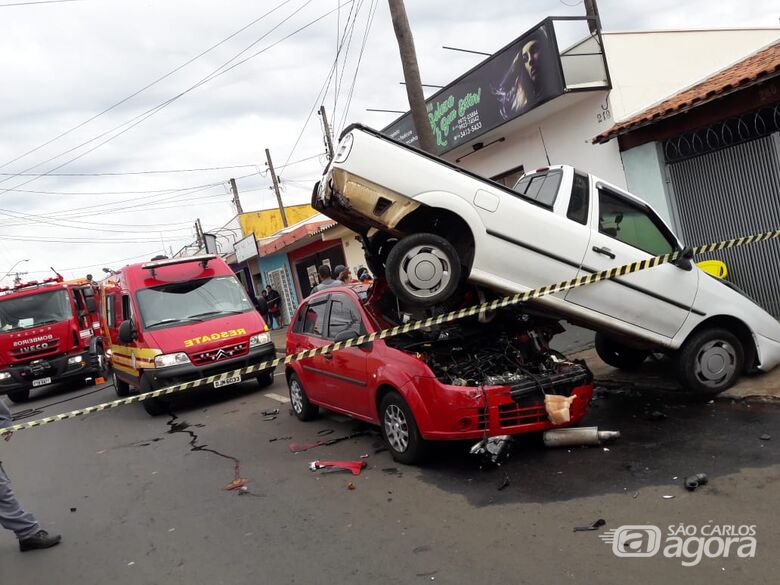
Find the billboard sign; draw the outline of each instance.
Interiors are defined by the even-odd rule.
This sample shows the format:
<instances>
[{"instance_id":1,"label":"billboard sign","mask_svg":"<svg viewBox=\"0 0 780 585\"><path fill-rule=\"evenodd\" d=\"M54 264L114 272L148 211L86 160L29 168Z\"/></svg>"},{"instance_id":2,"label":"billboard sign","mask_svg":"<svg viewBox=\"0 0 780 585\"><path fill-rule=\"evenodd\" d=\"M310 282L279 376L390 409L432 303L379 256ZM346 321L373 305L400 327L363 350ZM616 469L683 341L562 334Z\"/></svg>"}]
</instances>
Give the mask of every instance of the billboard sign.
<instances>
[{"instance_id":1,"label":"billboard sign","mask_svg":"<svg viewBox=\"0 0 780 585\"><path fill-rule=\"evenodd\" d=\"M237 262L243 262L258 255L258 250L255 235L254 233L250 233L249 235L239 241L235 242L234 247Z\"/></svg>"},{"instance_id":2,"label":"billboard sign","mask_svg":"<svg viewBox=\"0 0 780 585\"><path fill-rule=\"evenodd\" d=\"M548 20L528 32L451 84L438 92L426 101L429 121L433 130L439 154L447 152L503 124L564 93L564 88L559 55L554 37L552 23ZM411 114L407 113L382 130L385 135L404 143L417 146L418 140Z\"/></svg>"}]
</instances>

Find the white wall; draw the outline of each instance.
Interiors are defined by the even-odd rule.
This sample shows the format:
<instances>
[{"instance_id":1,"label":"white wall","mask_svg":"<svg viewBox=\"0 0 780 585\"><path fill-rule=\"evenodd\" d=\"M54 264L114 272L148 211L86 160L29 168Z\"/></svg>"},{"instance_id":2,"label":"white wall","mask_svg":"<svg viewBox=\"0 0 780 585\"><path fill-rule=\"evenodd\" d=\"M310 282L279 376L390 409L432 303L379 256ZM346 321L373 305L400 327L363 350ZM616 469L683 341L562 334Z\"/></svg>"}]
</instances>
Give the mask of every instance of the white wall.
<instances>
[{"instance_id":1,"label":"white wall","mask_svg":"<svg viewBox=\"0 0 780 585\"><path fill-rule=\"evenodd\" d=\"M367 266L362 246L355 238L357 234L343 226L340 226L330 229L323 233L323 240L341 240L345 255L346 266L352 271L353 278L356 278L358 268Z\"/></svg>"},{"instance_id":2,"label":"white wall","mask_svg":"<svg viewBox=\"0 0 780 585\"><path fill-rule=\"evenodd\" d=\"M604 115L606 105L606 92L579 93L575 103L541 120L532 126L504 134L506 141L492 145L462 160L459 164L469 170L484 176L491 177L521 165L528 171L548 165L544 144L549 154L551 164L569 164L622 187L626 185L625 177L616 140L603 145L593 145L590 139L611 126L613 121Z\"/></svg>"},{"instance_id":3,"label":"white wall","mask_svg":"<svg viewBox=\"0 0 780 585\"><path fill-rule=\"evenodd\" d=\"M610 95L612 113L615 121L620 121L741 60L763 47L780 39L780 28L763 29L640 32L616 33L606 32L602 33L613 89Z\"/></svg>"}]
</instances>

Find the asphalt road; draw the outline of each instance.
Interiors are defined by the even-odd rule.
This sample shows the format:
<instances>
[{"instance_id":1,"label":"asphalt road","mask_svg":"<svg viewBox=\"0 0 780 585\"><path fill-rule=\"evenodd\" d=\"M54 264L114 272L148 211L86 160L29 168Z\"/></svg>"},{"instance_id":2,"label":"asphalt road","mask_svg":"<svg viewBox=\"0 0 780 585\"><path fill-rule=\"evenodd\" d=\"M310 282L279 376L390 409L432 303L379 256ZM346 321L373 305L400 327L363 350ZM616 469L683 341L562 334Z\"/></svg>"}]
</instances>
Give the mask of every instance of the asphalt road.
<instances>
[{"instance_id":1,"label":"asphalt road","mask_svg":"<svg viewBox=\"0 0 780 585\"><path fill-rule=\"evenodd\" d=\"M544 448L536 435L515 443L510 459L499 468L482 469L464 444L442 446L425 467L405 467L393 462L376 434L342 417L328 414L311 423L301 423L289 415L284 382L280 376L272 388L259 391L252 382L221 391L221 395L181 397L171 407L176 416L149 417L138 404L17 433L10 443L0 443L0 456L22 503L39 517L46 529L64 534L63 544L51 550L20 554L11 533L0 531L0 583L48 584L53 583L105 584L382 583L707 583L776 583L780 530L776 520L780 502L780 408L770 405L686 402L667 396L600 395L584 423L622 431L621 439L608 447ZM663 532L679 525L756 525L756 558L704 558L695 566L683 567L679 558L618 558L598 535L622 525L658 525ZM112 399L112 388L65 391L52 389L37 393L29 404L13 406L15 412L65 399L70 401L41 409L47 415ZM312 459L355 459L366 453L368 466L358 478L344 473L311 473L307 467ZM336 439L360 430L369 434L294 454L288 445ZM680 485L684 475L707 472L710 484L689 493ZM236 464L250 491L243 495L222 489L235 477ZM600 531L574 532L573 528L601 518L607 523ZM281 408L275 420L264 420L263 410Z\"/></svg>"}]
</instances>

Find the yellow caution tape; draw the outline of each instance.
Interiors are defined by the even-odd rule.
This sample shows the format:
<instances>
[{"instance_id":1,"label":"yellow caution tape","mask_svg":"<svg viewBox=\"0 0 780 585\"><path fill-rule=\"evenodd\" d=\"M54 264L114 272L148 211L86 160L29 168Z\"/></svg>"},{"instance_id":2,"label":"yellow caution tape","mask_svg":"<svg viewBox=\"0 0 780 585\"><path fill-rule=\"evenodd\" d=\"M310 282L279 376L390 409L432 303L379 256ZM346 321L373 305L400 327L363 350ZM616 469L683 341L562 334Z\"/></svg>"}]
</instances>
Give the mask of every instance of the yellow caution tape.
<instances>
[{"instance_id":1,"label":"yellow caution tape","mask_svg":"<svg viewBox=\"0 0 780 585\"><path fill-rule=\"evenodd\" d=\"M385 339L432 326L447 323L478 314L482 311L503 308L601 281L613 279L677 260L682 255L680 251L650 258L528 291L426 319L417 321L305 351L216 375L92 406L0 429L0 434L18 431L115 408L153 398L157 398L186 391L231 377L255 373L274 368L280 364L286 364L326 353L364 344L379 339ZM780 229L739 238L703 245L692 249L693 255L717 251L773 239L780 237Z\"/></svg>"}]
</instances>

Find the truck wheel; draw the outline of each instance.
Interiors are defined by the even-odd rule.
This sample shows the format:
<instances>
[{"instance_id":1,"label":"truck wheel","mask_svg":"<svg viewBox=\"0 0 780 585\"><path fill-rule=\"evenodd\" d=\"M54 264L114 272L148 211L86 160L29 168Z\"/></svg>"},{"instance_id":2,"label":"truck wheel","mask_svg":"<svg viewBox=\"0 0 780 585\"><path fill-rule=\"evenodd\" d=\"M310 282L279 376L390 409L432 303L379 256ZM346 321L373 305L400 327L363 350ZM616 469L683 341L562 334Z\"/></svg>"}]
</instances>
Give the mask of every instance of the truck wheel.
<instances>
[{"instance_id":1,"label":"truck wheel","mask_svg":"<svg viewBox=\"0 0 780 585\"><path fill-rule=\"evenodd\" d=\"M169 409L168 404L160 398L148 398L142 401L142 405L147 413L152 416L160 416L168 413Z\"/></svg>"},{"instance_id":2,"label":"truck wheel","mask_svg":"<svg viewBox=\"0 0 780 585\"><path fill-rule=\"evenodd\" d=\"M408 465L420 462L425 458L429 445L421 436L410 408L401 395L396 392L390 392L382 399L379 414L382 435L394 460Z\"/></svg>"},{"instance_id":3,"label":"truck wheel","mask_svg":"<svg viewBox=\"0 0 780 585\"><path fill-rule=\"evenodd\" d=\"M595 338L595 348L598 355L604 362L611 366L624 370L636 370L645 361L649 354L649 351L633 348L625 345L597 331Z\"/></svg>"},{"instance_id":4,"label":"truck wheel","mask_svg":"<svg viewBox=\"0 0 780 585\"><path fill-rule=\"evenodd\" d=\"M19 390L11 392L7 394L10 400L15 403L21 403L25 402L29 400L30 394L30 388L25 390Z\"/></svg>"},{"instance_id":5,"label":"truck wheel","mask_svg":"<svg viewBox=\"0 0 780 585\"><path fill-rule=\"evenodd\" d=\"M112 369L111 375L114 388L117 395L120 398L129 396L131 392L129 384L120 380Z\"/></svg>"},{"instance_id":6,"label":"truck wheel","mask_svg":"<svg viewBox=\"0 0 780 585\"><path fill-rule=\"evenodd\" d=\"M682 385L693 391L709 394L717 394L731 387L737 380L743 368L744 356L744 349L738 338L728 330L717 328L709 328L692 334L685 342L676 356L678 378Z\"/></svg>"},{"instance_id":7,"label":"truck wheel","mask_svg":"<svg viewBox=\"0 0 780 585\"><path fill-rule=\"evenodd\" d=\"M402 300L418 306L431 306L447 300L457 289L461 274L461 265L459 255L453 246L443 237L428 233L418 233L403 238L391 249L386 262L386 278L393 293Z\"/></svg>"},{"instance_id":8,"label":"truck wheel","mask_svg":"<svg viewBox=\"0 0 780 585\"><path fill-rule=\"evenodd\" d=\"M261 389L272 385L274 381L274 369L262 371L257 377L257 381Z\"/></svg>"},{"instance_id":9,"label":"truck wheel","mask_svg":"<svg viewBox=\"0 0 780 585\"><path fill-rule=\"evenodd\" d=\"M309 421L315 419L319 413L319 407L310 402L303 388L303 386L296 374L292 373L288 379L289 392L292 409L298 419L302 421Z\"/></svg>"}]
</instances>

